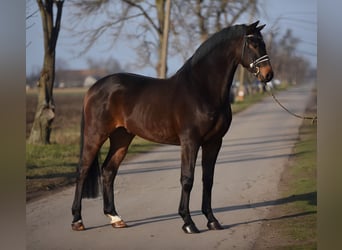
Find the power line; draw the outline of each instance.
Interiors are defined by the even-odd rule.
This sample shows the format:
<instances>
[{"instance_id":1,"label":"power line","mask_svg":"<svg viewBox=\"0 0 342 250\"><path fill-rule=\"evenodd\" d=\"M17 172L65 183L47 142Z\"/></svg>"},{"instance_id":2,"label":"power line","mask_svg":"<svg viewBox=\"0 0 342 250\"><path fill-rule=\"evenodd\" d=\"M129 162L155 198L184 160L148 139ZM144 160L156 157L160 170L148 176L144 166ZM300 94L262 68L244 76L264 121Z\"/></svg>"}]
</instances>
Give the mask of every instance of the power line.
<instances>
[{"instance_id":1,"label":"power line","mask_svg":"<svg viewBox=\"0 0 342 250\"><path fill-rule=\"evenodd\" d=\"M317 47L317 42L309 41L301 39L299 39L299 43L300 42L307 45L311 45Z\"/></svg>"},{"instance_id":2,"label":"power line","mask_svg":"<svg viewBox=\"0 0 342 250\"><path fill-rule=\"evenodd\" d=\"M303 23L315 25L317 25L317 21L310 20L297 18L287 17L281 16L280 19L291 21Z\"/></svg>"},{"instance_id":3,"label":"power line","mask_svg":"<svg viewBox=\"0 0 342 250\"><path fill-rule=\"evenodd\" d=\"M305 51L303 50L296 49L296 53L297 52L301 54L307 55L308 56L317 57L317 53Z\"/></svg>"}]
</instances>

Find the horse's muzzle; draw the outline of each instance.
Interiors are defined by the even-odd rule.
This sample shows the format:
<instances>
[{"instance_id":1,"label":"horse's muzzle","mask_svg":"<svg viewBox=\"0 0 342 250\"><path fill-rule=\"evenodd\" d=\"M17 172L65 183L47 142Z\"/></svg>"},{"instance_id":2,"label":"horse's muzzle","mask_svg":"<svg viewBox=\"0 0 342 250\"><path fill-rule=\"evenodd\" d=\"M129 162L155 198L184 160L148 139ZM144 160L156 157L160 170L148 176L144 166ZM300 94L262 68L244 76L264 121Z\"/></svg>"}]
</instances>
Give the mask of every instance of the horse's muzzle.
<instances>
[{"instance_id":1,"label":"horse's muzzle","mask_svg":"<svg viewBox=\"0 0 342 250\"><path fill-rule=\"evenodd\" d=\"M260 67L259 71L258 78L261 82L266 83L272 80L274 75L272 68L270 65L266 65L268 66Z\"/></svg>"}]
</instances>

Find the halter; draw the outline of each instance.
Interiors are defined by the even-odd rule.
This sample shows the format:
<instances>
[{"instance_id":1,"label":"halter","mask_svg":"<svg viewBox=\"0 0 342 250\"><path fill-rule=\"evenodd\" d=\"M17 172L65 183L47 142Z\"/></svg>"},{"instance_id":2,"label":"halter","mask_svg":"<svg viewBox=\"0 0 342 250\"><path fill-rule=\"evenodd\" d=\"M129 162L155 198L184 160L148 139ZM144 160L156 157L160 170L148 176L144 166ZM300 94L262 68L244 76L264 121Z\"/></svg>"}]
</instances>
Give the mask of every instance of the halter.
<instances>
[{"instance_id":1,"label":"halter","mask_svg":"<svg viewBox=\"0 0 342 250\"><path fill-rule=\"evenodd\" d=\"M250 69L251 69L256 72L252 73L256 76L258 76L260 72L260 67L258 67L259 64L270 60L268 55L266 54L258 58L251 63L249 65ZM244 38L244 44L242 53L241 58L241 60L243 60L245 52L245 48L247 43L247 38L254 37L254 35L246 35Z\"/></svg>"}]
</instances>

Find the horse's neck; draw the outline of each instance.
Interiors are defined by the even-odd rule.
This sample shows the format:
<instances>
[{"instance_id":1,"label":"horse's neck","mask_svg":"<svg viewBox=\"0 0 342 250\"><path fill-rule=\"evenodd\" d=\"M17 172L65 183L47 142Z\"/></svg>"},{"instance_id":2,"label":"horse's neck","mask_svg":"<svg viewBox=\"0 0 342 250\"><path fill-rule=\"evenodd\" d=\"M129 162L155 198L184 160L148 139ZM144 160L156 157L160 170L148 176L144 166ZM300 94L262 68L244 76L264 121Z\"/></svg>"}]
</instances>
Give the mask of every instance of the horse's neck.
<instances>
[{"instance_id":1,"label":"horse's neck","mask_svg":"<svg viewBox=\"0 0 342 250\"><path fill-rule=\"evenodd\" d=\"M230 96L231 87L234 77L238 64L239 63L233 63L235 64L231 64L231 66L227 68L227 79L226 83L223 83L221 87L222 87L221 92L221 99L229 102L230 98L229 96Z\"/></svg>"},{"instance_id":2,"label":"horse's neck","mask_svg":"<svg viewBox=\"0 0 342 250\"><path fill-rule=\"evenodd\" d=\"M213 65L209 62L216 61L214 60L206 61L204 60L197 71L192 76L196 79L196 83L208 97L212 100L215 105L225 105L229 103L229 95L231 86L234 76L236 70L238 65L238 61L232 53L228 53L230 54L223 59L222 57L217 60L215 65Z\"/></svg>"}]
</instances>

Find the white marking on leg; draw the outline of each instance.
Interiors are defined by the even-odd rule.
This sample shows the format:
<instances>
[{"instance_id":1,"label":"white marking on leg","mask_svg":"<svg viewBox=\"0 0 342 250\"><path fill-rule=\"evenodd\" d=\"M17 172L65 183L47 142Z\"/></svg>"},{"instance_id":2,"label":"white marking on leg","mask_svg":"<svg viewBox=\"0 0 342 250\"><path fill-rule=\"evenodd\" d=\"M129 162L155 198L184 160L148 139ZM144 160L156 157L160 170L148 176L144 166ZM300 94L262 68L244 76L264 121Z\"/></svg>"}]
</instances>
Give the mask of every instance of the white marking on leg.
<instances>
[{"instance_id":1,"label":"white marking on leg","mask_svg":"<svg viewBox=\"0 0 342 250\"><path fill-rule=\"evenodd\" d=\"M105 215L111 219L111 223L110 221L111 224L115 223L119 221L123 221L122 220L120 216L113 216L109 214L107 214Z\"/></svg>"}]
</instances>

